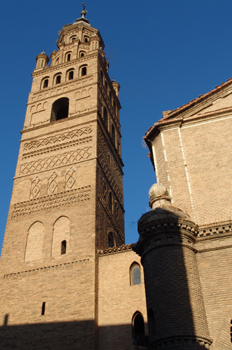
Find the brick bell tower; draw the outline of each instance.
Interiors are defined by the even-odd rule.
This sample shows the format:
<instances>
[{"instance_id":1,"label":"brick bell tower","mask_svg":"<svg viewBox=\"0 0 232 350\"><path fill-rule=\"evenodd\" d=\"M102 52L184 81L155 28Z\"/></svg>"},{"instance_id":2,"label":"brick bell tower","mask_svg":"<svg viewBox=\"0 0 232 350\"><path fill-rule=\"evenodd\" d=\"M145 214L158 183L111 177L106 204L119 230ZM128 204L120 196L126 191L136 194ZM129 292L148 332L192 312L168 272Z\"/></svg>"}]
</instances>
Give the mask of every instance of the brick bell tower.
<instances>
[{"instance_id":1,"label":"brick bell tower","mask_svg":"<svg viewBox=\"0 0 232 350\"><path fill-rule=\"evenodd\" d=\"M28 102L14 182L1 259L1 318L3 326L0 331L4 333L3 349L17 341L18 334L22 349L46 349L43 340L59 349L83 349L83 340L85 349L94 349L96 345L97 305L97 269L96 250L124 244L124 220L120 124L119 117L120 104L118 97L120 87L118 83L110 80L108 73L109 64L105 58L103 41L99 31L91 26L85 16L87 12L84 7L79 18L75 23L64 25L57 41L58 50L52 52L50 66L48 56L43 52L36 57L36 67L32 74L33 80ZM21 335L27 334L25 343ZM64 326L66 338L62 337Z\"/></svg>"}]
</instances>

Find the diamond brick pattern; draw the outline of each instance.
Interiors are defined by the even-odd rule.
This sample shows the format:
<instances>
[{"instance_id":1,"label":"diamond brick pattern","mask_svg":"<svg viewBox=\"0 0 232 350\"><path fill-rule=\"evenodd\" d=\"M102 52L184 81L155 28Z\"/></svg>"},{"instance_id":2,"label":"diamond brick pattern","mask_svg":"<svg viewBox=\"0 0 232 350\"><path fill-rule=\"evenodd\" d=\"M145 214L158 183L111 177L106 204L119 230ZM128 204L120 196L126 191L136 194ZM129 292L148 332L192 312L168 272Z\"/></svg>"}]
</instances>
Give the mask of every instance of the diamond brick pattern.
<instances>
[{"instance_id":1,"label":"diamond brick pattern","mask_svg":"<svg viewBox=\"0 0 232 350\"><path fill-rule=\"evenodd\" d=\"M50 145L51 145L62 142L67 140L69 141L92 133L92 128L89 126L86 127L74 130L64 133L34 141L29 142L24 144L24 151L29 150L36 149Z\"/></svg>"},{"instance_id":2,"label":"diamond brick pattern","mask_svg":"<svg viewBox=\"0 0 232 350\"><path fill-rule=\"evenodd\" d=\"M33 173L44 170L55 168L59 166L70 164L76 162L87 159L90 157L91 153L91 148L93 147L89 146L91 147L85 147L81 149L69 152L66 152L62 154L41 159L34 161L28 162L21 165L20 169L20 173L21 175L25 175Z\"/></svg>"}]
</instances>

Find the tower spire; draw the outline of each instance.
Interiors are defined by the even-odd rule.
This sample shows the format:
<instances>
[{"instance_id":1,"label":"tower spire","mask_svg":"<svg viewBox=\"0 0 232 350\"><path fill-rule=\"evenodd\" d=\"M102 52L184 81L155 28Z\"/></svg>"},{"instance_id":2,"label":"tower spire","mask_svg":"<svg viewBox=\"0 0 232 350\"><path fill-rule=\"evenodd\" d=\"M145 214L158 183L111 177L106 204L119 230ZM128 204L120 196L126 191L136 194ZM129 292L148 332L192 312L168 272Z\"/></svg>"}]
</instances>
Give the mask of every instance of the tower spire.
<instances>
[{"instance_id":1,"label":"tower spire","mask_svg":"<svg viewBox=\"0 0 232 350\"><path fill-rule=\"evenodd\" d=\"M83 18L85 18L87 12L89 12L85 9L85 5L86 4L82 3L83 9L81 12L82 19Z\"/></svg>"},{"instance_id":2,"label":"tower spire","mask_svg":"<svg viewBox=\"0 0 232 350\"><path fill-rule=\"evenodd\" d=\"M88 19L86 18L85 17L88 11L85 9L85 5L86 4L82 3L83 8L81 12L81 17L76 20L76 22L85 21L83 22L89 23Z\"/></svg>"}]
</instances>

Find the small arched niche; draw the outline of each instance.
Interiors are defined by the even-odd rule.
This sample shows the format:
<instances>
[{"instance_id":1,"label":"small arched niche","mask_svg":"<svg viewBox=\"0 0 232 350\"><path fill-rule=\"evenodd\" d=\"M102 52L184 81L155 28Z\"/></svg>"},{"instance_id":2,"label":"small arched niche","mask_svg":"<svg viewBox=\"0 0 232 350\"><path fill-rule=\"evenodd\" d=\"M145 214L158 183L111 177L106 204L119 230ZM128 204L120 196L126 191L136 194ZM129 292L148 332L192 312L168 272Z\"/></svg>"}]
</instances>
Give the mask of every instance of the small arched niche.
<instances>
[{"instance_id":1,"label":"small arched niche","mask_svg":"<svg viewBox=\"0 0 232 350\"><path fill-rule=\"evenodd\" d=\"M44 224L41 222L37 221L30 226L27 237L26 251L25 254L25 262L37 261L42 259L43 242L44 236Z\"/></svg>"},{"instance_id":2,"label":"small arched niche","mask_svg":"<svg viewBox=\"0 0 232 350\"><path fill-rule=\"evenodd\" d=\"M68 117L69 103L69 99L64 97L57 100L53 103L51 113L51 121L55 121L63 119Z\"/></svg>"}]
</instances>

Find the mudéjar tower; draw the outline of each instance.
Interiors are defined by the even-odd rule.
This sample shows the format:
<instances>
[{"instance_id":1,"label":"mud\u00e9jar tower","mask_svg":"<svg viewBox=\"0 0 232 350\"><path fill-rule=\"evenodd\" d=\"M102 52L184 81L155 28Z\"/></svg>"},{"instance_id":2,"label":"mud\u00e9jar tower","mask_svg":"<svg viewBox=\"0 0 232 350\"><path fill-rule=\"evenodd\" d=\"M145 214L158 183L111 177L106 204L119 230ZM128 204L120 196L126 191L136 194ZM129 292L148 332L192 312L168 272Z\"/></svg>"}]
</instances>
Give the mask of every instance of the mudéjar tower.
<instances>
[{"instance_id":1,"label":"mud\u00e9jar tower","mask_svg":"<svg viewBox=\"0 0 232 350\"><path fill-rule=\"evenodd\" d=\"M58 349L94 349L96 342L96 324L98 305L97 250L124 244L124 221L120 123L119 118L120 103L118 97L120 85L115 81L111 81L108 74L109 65L104 54L104 43L98 30L91 26L85 16L87 12L84 7L76 23L64 25L57 41L58 50L51 53L50 66L48 57L44 51L36 57L36 67L32 74L33 79L32 86L28 101L9 212L1 257L1 317L6 330L10 328L11 333L5 333L2 349L5 343L16 346L13 334L27 332L28 336L25 343L18 345L18 349L46 349L48 345ZM48 341L53 338L53 345Z\"/></svg>"}]
</instances>

